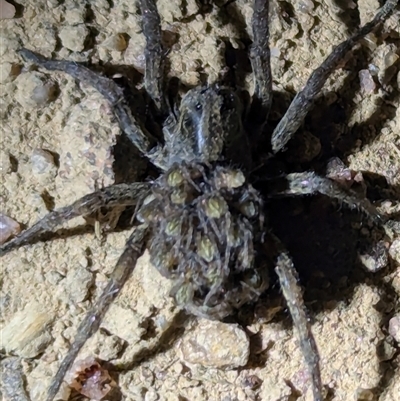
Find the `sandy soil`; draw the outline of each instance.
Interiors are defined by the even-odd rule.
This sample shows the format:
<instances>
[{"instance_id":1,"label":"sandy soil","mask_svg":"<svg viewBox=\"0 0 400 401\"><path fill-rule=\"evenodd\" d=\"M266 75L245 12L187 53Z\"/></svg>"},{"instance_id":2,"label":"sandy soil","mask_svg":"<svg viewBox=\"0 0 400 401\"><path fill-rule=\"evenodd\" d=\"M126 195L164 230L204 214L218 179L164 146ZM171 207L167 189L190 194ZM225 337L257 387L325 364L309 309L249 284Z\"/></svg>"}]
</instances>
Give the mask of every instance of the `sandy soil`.
<instances>
[{"instance_id":1,"label":"sandy soil","mask_svg":"<svg viewBox=\"0 0 400 401\"><path fill-rule=\"evenodd\" d=\"M106 102L92 89L58 73L49 74L26 66L16 52L22 45L48 56L108 65L131 65L142 70L144 39L141 33L136 2L96 0L85 6L79 1L21 1L14 19L1 21L0 41L1 61L1 195L2 212L27 227L51 210L68 204L99 186L112 184L115 179L112 149L118 139L119 129ZM247 325L244 340L237 326L229 326L232 340L224 342L225 331L218 325L209 329L210 335L219 335L232 364L245 363L250 349L250 362L241 369L221 369L221 359L210 362L211 354L202 356L200 365L190 363L190 337L206 323L189 322L183 337L171 325L181 318L168 296L168 283L148 264L148 256L144 255L135 272L105 320L103 328L84 348L82 356L95 355L111 363L122 395L115 395L114 399L137 400L251 400L278 401L311 400L307 372L287 315L269 322L266 314ZM2 259L0 304L3 333L3 369L3 400L41 400L86 311L107 282L107 277L121 252L128 232L110 233L100 239L79 220L69 225L69 235L44 243L37 243L13 252ZM371 35L355 52L355 58L334 73L306 126L306 130L321 138L323 152L332 139L338 145L342 159L350 167L374 178L373 185L377 200L385 200L400 194L400 89L399 58L400 34L397 13L376 36ZM329 390L329 400L341 401L364 400L395 401L400 393L399 345L388 332L388 321L399 312L400 280L400 241L387 232L384 240L392 258L383 273L361 275L361 279L350 281L351 274L340 273L340 287L331 287L328 280L321 291L351 295L328 300L314 299L309 304L314 322L313 329L320 350L323 382ZM272 125L280 117L289 98L302 87L312 70L318 66L334 45L345 39L356 25L371 19L378 6L377 0L359 1L360 9L351 1L288 1L273 2L271 16L272 67L277 101L271 114ZM249 0L238 0L228 7L216 7L210 12L200 13L196 1L159 1L158 5L170 50L170 74L189 86L196 85L206 77L213 82L224 65L224 48L243 50L252 32L243 23L250 23L252 12ZM359 75L369 68L375 76L376 88L371 90L365 82L361 91ZM385 211L400 211L400 201L379 202ZM274 312L280 309L281 301L266 299ZM138 160L134 175L141 177L143 163ZM69 390L64 387L59 399L68 400ZM248 74L243 83L251 89L251 78Z\"/></svg>"}]
</instances>

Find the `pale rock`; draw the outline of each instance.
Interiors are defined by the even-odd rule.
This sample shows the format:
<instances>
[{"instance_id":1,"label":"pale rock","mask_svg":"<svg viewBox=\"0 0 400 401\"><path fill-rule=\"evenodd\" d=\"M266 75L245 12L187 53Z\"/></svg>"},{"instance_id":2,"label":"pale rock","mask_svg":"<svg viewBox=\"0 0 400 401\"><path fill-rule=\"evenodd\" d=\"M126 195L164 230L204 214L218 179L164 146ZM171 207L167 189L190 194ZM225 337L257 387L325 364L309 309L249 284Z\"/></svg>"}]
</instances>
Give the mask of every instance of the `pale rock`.
<instances>
[{"instance_id":1,"label":"pale rock","mask_svg":"<svg viewBox=\"0 0 400 401\"><path fill-rule=\"evenodd\" d=\"M203 366L219 368L234 369L245 365L248 361L250 349L249 338L243 329L238 324L226 324L221 322L204 319L199 319L198 325L191 331L184 336L181 341L179 347L180 358L186 363L199 364Z\"/></svg>"},{"instance_id":2,"label":"pale rock","mask_svg":"<svg viewBox=\"0 0 400 401\"><path fill-rule=\"evenodd\" d=\"M0 0L0 19L10 19L14 18L16 11L15 7L11 4L7 2L4 0Z\"/></svg>"},{"instance_id":3,"label":"pale rock","mask_svg":"<svg viewBox=\"0 0 400 401\"><path fill-rule=\"evenodd\" d=\"M389 330L388 328L389 333L399 345L400 343L400 314L397 314L389 320Z\"/></svg>"},{"instance_id":4,"label":"pale rock","mask_svg":"<svg viewBox=\"0 0 400 401\"><path fill-rule=\"evenodd\" d=\"M63 282L63 284L60 288L60 298L66 302L72 302L76 303L83 302L88 297L89 293L89 289L93 283L93 274L89 271L83 268L79 268L72 271L68 272L66 278Z\"/></svg>"},{"instance_id":5,"label":"pale rock","mask_svg":"<svg viewBox=\"0 0 400 401\"><path fill-rule=\"evenodd\" d=\"M67 26L61 29L59 36L61 40L62 45L68 49L75 52L80 52L84 50L84 45L87 37L89 33L89 31L85 25L80 24L73 26Z\"/></svg>"},{"instance_id":6,"label":"pale rock","mask_svg":"<svg viewBox=\"0 0 400 401\"><path fill-rule=\"evenodd\" d=\"M27 72L18 76L14 81L17 87L15 98L24 108L35 108L46 104L55 99L56 93L56 84L49 80L46 80L44 75L37 72Z\"/></svg>"},{"instance_id":7,"label":"pale rock","mask_svg":"<svg viewBox=\"0 0 400 401\"><path fill-rule=\"evenodd\" d=\"M2 244L6 242L9 238L16 235L20 233L21 229L21 228L18 222L7 216L2 213L0 213L0 244Z\"/></svg>"},{"instance_id":8,"label":"pale rock","mask_svg":"<svg viewBox=\"0 0 400 401\"><path fill-rule=\"evenodd\" d=\"M32 153L30 159L33 173L41 175L42 174L50 174L53 176L55 176L57 169L53 155L49 151L42 149L35 149Z\"/></svg>"},{"instance_id":9,"label":"pale rock","mask_svg":"<svg viewBox=\"0 0 400 401\"><path fill-rule=\"evenodd\" d=\"M109 332L123 339L129 344L134 344L140 341L141 337L145 334L146 330L142 326L142 320L140 316L132 310L127 308L124 308L116 304L112 304L101 325L101 327Z\"/></svg>"}]
</instances>

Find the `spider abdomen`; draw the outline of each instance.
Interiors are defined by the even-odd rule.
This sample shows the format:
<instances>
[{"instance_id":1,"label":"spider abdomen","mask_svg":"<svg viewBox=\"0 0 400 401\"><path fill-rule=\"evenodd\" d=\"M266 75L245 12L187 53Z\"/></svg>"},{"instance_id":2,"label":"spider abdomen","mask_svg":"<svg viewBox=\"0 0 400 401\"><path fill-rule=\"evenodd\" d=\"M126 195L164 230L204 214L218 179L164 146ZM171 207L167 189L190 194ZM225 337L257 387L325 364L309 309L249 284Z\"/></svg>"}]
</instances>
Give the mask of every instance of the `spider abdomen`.
<instances>
[{"instance_id":1,"label":"spider abdomen","mask_svg":"<svg viewBox=\"0 0 400 401\"><path fill-rule=\"evenodd\" d=\"M245 303L256 300L267 287L267 273L260 268L255 268L255 244L260 242L263 228L263 204L259 194L246 180L244 174L239 170L215 164L175 164L155 182L151 199L140 211L140 217L148 224L152 234L149 246L151 261L162 275L174 281L172 293L178 305L197 315L220 319L228 315Z\"/></svg>"}]
</instances>

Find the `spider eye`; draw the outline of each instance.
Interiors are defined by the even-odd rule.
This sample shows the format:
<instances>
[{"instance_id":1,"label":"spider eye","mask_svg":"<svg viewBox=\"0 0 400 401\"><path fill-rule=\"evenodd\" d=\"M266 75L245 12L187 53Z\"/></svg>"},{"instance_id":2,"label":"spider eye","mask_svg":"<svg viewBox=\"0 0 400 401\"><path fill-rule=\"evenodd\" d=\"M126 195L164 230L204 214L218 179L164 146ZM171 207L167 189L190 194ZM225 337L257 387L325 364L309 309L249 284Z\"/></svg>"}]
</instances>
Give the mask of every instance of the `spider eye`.
<instances>
[{"instance_id":1,"label":"spider eye","mask_svg":"<svg viewBox=\"0 0 400 401\"><path fill-rule=\"evenodd\" d=\"M198 110L201 110L202 108L202 107L201 103L197 103L195 107L197 111Z\"/></svg>"}]
</instances>

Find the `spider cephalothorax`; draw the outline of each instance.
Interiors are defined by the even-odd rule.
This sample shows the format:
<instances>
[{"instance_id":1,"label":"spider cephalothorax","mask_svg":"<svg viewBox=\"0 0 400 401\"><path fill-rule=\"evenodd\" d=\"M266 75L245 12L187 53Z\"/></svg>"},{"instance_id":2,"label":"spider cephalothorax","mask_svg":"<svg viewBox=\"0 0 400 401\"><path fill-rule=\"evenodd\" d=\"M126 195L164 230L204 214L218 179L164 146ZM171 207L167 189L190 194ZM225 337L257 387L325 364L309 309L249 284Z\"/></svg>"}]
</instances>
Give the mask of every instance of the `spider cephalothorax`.
<instances>
[{"instance_id":1,"label":"spider cephalothorax","mask_svg":"<svg viewBox=\"0 0 400 401\"><path fill-rule=\"evenodd\" d=\"M165 50L162 43L160 21L155 0L139 0L146 43L145 88L150 98L155 124L159 123L163 137L161 144L133 112L122 88L114 81L76 63L50 60L24 48L20 54L27 60L45 69L63 71L97 89L110 103L121 129L142 154L161 172L155 181L116 184L85 196L71 205L55 210L20 235L1 247L2 254L30 242L46 231L52 231L66 221L78 216L89 216L105 207L135 207L134 229L102 295L78 328L78 333L49 390L48 401L53 400L65 375L85 342L99 328L102 318L132 272L138 258L148 246L152 262L161 274L173 281L172 295L180 306L197 315L215 319L222 319L246 303L255 301L268 286L268 269L262 261L266 259L264 239L268 236L275 246L275 271L300 338L300 345L310 372L314 401L323 400L318 353L304 306L295 268L283 244L271 233L264 217L268 211L265 198L321 193L363 211L371 221L380 225L386 220L367 199L340 183L312 172L298 172L278 177L287 183L282 188L260 194L252 185L254 167L249 139L257 139L263 132L272 100L272 84L268 38L268 0L254 0L253 39L250 56L256 86L249 109L245 108L233 89L215 84L193 89L187 92L179 106L171 105L164 80L164 64ZM353 45L390 16L397 4L397 0L388 0L372 21L361 28L357 33L335 48L319 68L314 71L303 90L297 95L271 136L273 153L281 152L302 123L314 100L329 76Z\"/></svg>"}]
</instances>

